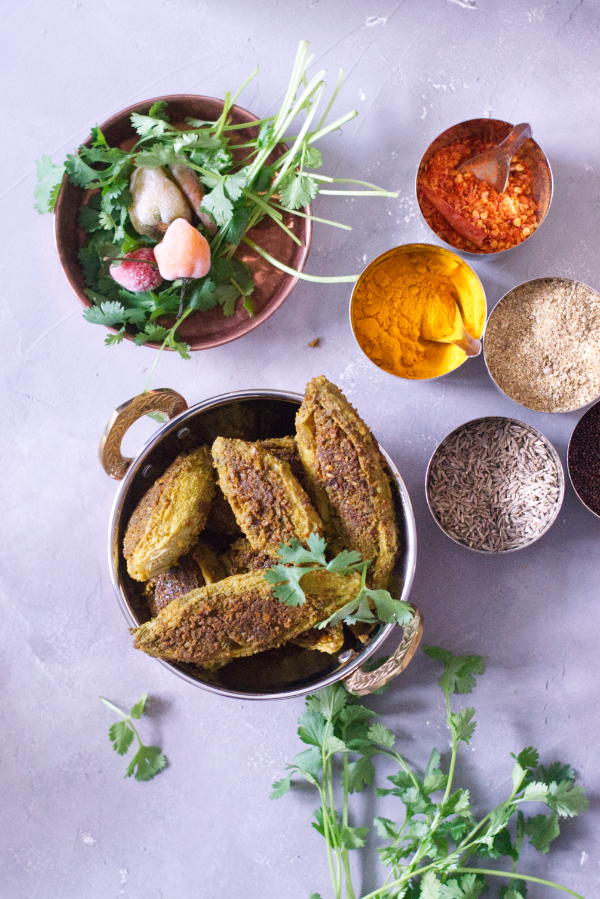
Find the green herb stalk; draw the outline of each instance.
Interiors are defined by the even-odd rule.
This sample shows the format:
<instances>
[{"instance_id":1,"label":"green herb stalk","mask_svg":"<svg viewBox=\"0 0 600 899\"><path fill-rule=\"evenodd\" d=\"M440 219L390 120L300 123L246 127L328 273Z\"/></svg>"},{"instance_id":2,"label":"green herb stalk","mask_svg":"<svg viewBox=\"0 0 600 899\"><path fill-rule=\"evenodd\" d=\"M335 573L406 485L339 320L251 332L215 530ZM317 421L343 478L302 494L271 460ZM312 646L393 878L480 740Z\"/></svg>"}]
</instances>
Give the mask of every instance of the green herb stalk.
<instances>
[{"instance_id":1,"label":"green herb stalk","mask_svg":"<svg viewBox=\"0 0 600 899\"><path fill-rule=\"evenodd\" d=\"M124 712L104 697L100 697L101 701L109 708L120 716L123 720L114 723L109 730L109 737L116 752L120 755L126 755L135 737L137 741L138 748L127 769L125 777L129 777L133 774L138 781L149 781L166 766L166 759L159 746L145 746L133 722L141 718L148 698L147 694L143 694L139 701L133 705L128 714Z\"/></svg>"},{"instance_id":2,"label":"green herb stalk","mask_svg":"<svg viewBox=\"0 0 600 899\"><path fill-rule=\"evenodd\" d=\"M542 884L579 899L585 898L567 887L516 871L525 839L544 854L560 832L559 819L576 816L589 805L583 789L575 784L575 772L558 761L546 768L539 764L538 752L530 746L513 758L512 787L508 797L478 821L475 817L468 790L455 787L455 770L459 746L469 744L476 726L473 707L453 712L449 701L452 693L469 694L475 685L475 676L484 673L484 660L479 656L456 656L442 648L425 647L426 654L444 664L444 672L439 682L445 697L446 719L451 735L451 755L447 773L442 769L440 752L434 748L423 774L415 773L395 747L395 735L381 723L371 723L376 716L338 683L308 697L299 722L298 736L309 747L295 757L285 777L274 784L272 798L280 798L291 788L293 776L298 775L316 788L320 801L313 826L325 839L334 899L358 899L350 873L349 852L364 847L370 827L350 824L349 795L373 785L376 772L372 760L379 754L395 761L399 770L388 777L391 787L377 788L377 795L398 797L402 816L398 823L384 817L374 817L374 829L385 844L377 850L386 874L382 886L364 895L361 899L475 899L488 890L491 882L508 881L499 887L499 899L526 899L528 882ZM544 804L549 812L528 817L524 809L528 803ZM492 866L501 857L509 861L509 870ZM322 899L314 892L310 899Z\"/></svg>"}]
</instances>

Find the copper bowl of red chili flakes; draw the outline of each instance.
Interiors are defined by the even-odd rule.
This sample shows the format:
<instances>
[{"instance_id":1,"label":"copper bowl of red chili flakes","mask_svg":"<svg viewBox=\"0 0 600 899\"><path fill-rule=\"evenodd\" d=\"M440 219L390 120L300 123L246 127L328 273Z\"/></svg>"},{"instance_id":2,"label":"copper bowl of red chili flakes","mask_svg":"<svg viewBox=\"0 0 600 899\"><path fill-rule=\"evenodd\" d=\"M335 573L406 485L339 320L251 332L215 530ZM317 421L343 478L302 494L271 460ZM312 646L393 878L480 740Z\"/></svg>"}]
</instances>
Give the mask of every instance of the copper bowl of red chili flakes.
<instances>
[{"instance_id":1,"label":"copper bowl of red chili flakes","mask_svg":"<svg viewBox=\"0 0 600 899\"><path fill-rule=\"evenodd\" d=\"M513 128L511 124L500 120L474 119L455 125L444 132L429 146L420 163L416 181L417 200L426 222L436 235L454 249L474 255L501 253L520 245L538 230L548 211L552 195L552 174L547 158L536 142L530 137L512 158L507 188L502 194L470 173L459 174L455 169L461 162L500 144Z\"/></svg>"}]
</instances>

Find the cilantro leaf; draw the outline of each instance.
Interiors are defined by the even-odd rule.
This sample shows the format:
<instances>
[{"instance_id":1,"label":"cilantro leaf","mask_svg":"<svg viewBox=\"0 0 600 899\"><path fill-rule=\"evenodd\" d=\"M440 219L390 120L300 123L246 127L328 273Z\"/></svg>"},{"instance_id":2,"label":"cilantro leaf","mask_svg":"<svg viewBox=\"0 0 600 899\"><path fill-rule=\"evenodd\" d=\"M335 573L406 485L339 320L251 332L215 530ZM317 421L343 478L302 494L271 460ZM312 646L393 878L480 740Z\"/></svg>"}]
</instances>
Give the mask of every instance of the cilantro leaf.
<instances>
[{"instance_id":1,"label":"cilantro leaf","mask_svg":"<svg viewBox=\"0 0 600 899\"><path fill-rule=\"evenodd\" d=\"M91 128L91 140L93 147L104 147L108 148L108 144L104 135L100 128L96 125Z\"/></svg>"},{"instance_id":2,"label":"cilantro leaf","mask_svg":"<svg viewBox=\"0 0 600 899\"><path fill-rule=\"evenodd\" d=\"M285 795L291 789L291 782L292 772L290 772L282 779L273 783L273 790L270 795L270 799L278 799Z\"/></svg>"},{"instance_id":3,"label":"cilantro leaf","mask_svg":"<svg viewBox=\"0 0 600 899\"><path fill-rule=\"evenodd\" d=\"M451 713L450 718L450 724L452 732L456 739L468 745L476 727L476 723L472 720L475 714L475 708L467 708L457 713Z\"/></svg>"},{"instance_id":4,"label":"cilantro leaf","mask_svg":"<svg viewBox=\"0 0 600 899\"><path fill-rule=\"evenodd\" d=\"M272 591L275 597L285 604L294 607L304 604L307 599L300 585L300 580L308 569L291 568L287 568L282 565L276 565L268 569L264 573L264 577L267 583L273 587Z\"/></svg>"},{"instance_id":5,"label":"cilantro leaf","mask_svg":"<svg viewBox=\"0 0 600 899\"><path fill-rule=\"evenodd\" d=\"M207 212L211 215L216 223L221 226L228 224L233 212L233 203L225 196L223 180L221 180L211 191L205 195L202 201L201 206L202 211Z\"/></svg>"},{"instance_id":6,"label":"cilantro leaf","mask_svg":"<svg viewBox=\"0 0 600 899\"><path fill-rule=\"evenodd\" d=\"M143 115L135 112L130 116L131 123L135 131L142 137L162 137L170 127L161 114L163 110L159 110L159 116L149 115ZM156 103L152 109L156 109Z\"/></svg>"},{"instance_id":7,"label":"cilantro leaf","mask_svg":"<svg viewBox=\"0 0 600 899\"><path fill-rule=\"evenodd\" d=\"M312 745L320 747L322 746L326 731L326 719L320 712L312 711L304 711L299 719L298 735L303 742Z\"/></svg>"},{"instance_id":8,"label":"cilantro leaf","mask_svg":"<svg viewBox=\"0 0 600 899\"><path fill-rule=\"evenodd\" d=\"M589 802L582 787L573 785L572 781L562 781L558 783L551 783L548 788L548 796L547 803L549 807L556 811L559 816L564 817L573 817L588 808Z\"/></svg>"},{"instance_id":9,"label":"cilantro leaf","mask_svg":"<svg viewBox=\"0 0 600 899\"><path fill-rule=\"evenodd\" d=\"M41 214L53 211L55 207L65 171L65 166L57 166L53 164L50 155L44 154L40 160L36 160L37 176L37 184L34 190L35 209Z\"/></svg>"},{"instance_id":10,"label":"cilantro leaf","mask_svg":"<svg viewBox=\"0 0 600 899\"><path fill-rule=\"evenodd\" d=\"M357 760L349 763L348 768L348 789L350 793L360 792L368 786L373 784L375 776L375 768L369 756L364 754Z\"/></svg>"},{"instance_id":11,"label":"cilantro leaf","mask_svg":"<svg viewBox=\"0 0 600 899\"><path fill-rule=\"evenodd\" d=\"M148 116L152 118L159 119L165 122L169 123L169 117L166 112L168 101L162 101L160 100L153 104L149 111Z\"/></svg>"},{"instance_id":12,"label":"cilantro leaf","mask_svg":"<svg viewBox=\"0 0 600 899\"><path fill-rule=\"evenodd\" d=\"M140 719L144 711L146 703L148 696L147 694L143 694L139 701L135 704L134 704L130 710L130 716L134 719Z\"/></svg>"},{"instance_id":13,"label":"cilantro leaf","mask_svg":"<svg viewBox=\"0 0 600 899\"><path fill-rule=\"evenodd\" d=\"M308 175L297 173L293 171L287 173L278 184L282 205L291 210L296 210L307 206L316 196L318 192L318 185L316 181Z\"/></svg>"},{"instance_id":14,"label":"cilantro leaf","mask_svg":"<svg viewBox=\"0 0 600 899\"><path fill-rule=\"evenodd\" d=\"M371 726L368 732L369 739L376 743L389 749L393 748L395 741L395 737L392 731L381 724L376 724Z\"/></svg>"},{"instance_id":15,"label":"cilantro leaf","mask_svg":"<svg viewBox=\"0 0 600 899\"><path fill-rule=\"evenodd\" d=\"M319 691L319 693L307 696L306 703L308 709L314 711L319 712L327 718L336 719L340 716L348 713L355 709L361 709L360 706L347 707L348 695L344 689L338 684L334 684ZM368 712L369 718L372 717L373 713Z\"/></svg>"},{"instance_id":16,"label":"cilantro leaf","mask_svg":"<svg viewBox=\"0 0 600 899\"><path fill-rule=\"evenodd\" d=\"M189 308L199 311L203 311L213 308L217 305L216 290L216 286L210 277L206 276L195 285L189 295L188 300Z\"/></svg>"},{"instance_id":17,"label":"cilantro leaf","mask_svg":"<svg viewBox=\"0 0 600 899\"><path fill-rule=\"evenodd\" d=\"M69 180L75 185L83 188L91 186L100 186L99 173L84 162L80 155L74 154L68 154L64 167L69 177Z\"/></svg>"},{"instance_id":18,"label":"cilantro leaf","mask_svg":"<svg viewBox=\"0 0 600 899\"><path fill-rule=\"evenodd\" d=\"M441 884L436 874L430 870L425 873L422 878L421 883L420 899L441 899Z\"/></svg>"},{"instance_id":19,"label":"cilantro leaf","mask_svg":"<svg viewBox=\"0 0 600 899\"><path fill-rule=\"evenodd\" d=\"M86 231L91 232L97 231L102 229L104 225L100 220L100 211L93 208L88 205L81 205L79 213L79 223Z\"/></svg>"},{"instance_id":20,"label":"cilantro leaf","mask_svg":"<svg viewBox=\"0 0 600 899\"><path fill-rule=\"evenodd\" d=\"M327 569L332 572L342 573L347 573L357 568L361 563L361 554L356 551L343 550L326 565Z\"/></svg>"},{"instance_id":21,"label":"cilantro leaf","mask_svg":"<svg viewBox=\"0 0 600 899\"><path fill-rule=\"evenodd\" d=\"M441 899L478 899L482 892L487 888L482 877L469 873L456 880L450 880L441 886L440 895Z\"/></svg>"},{"instance_id":22,"label":"cilantro leaf","mask_svg":"<svg viewBox=\"0 0 600 899\"><path fill-rule=\"evenodd\" d=\"M564 765L558 761L551 764L547 769L541 764L534 773L537 780L539 780L548 785L554 781L567 780L575 780L575 771L568 765Z\"/></svg>"},{"instance_id":23,"label":"cilantro leaf","mask_svg":"<svg viewBox=\"0 0 600 899\"><path fill-rule=\"evenodd\" d=\"M242 168L239 172L226 176L223 181L223 185L228 197L234 202L241 197L243 188L246 186L247 176L247 170Z\"/></svg>"},{"instance_id":24,"label":"cilantro leaf","mask_svg":"<svg viewBox=\"0 0 600 899\"><path fill-rule=\"evenodd\" d=\"M326 541L315 533L311 533L306 540L309 549L305 549L301 542L296 538L292 538L289 545L283 544L279 544L277 552L282 564L289 565L314 565L326 567L327 565L325 558Z\"/></svg>"},{"instance_id":25,"label":"cilantro leaf","mask_svg":"<svg viewBox=\"0 0 600 899\"><path fill-rule=\"evenodd\" d=\"M299 771L307 772L316 779L322 767L322 754L320 748L313 745L295 756L294 761L295 765Z\"/></svg>"},{"instance_id":26,"label":"cilantro leaf","mask_svg":"<svg viewBox=\"0 0 600 899\"><path fill-rule=\"evenodd\" d=\"M136 155L136 163L138 167L155 168L181 162L180 159L172 146L157 143L148 149L140 150Z\"/></svg>"},{"instance_id":27,"label":"cilantro leaf","mask_svg":"<svg viewBox=\"0 0 600 899\"><path fill-rule=\"evenodd\" d=\"M151 779L166 766L166 759L158 746L144 746L141 742L138 750L127 769L126 776L130 777L133 773L138 781L147 781Z\"/></svg>"},{"instance_id":28,"label":"cilantro leaf","mask_svg":"<svg viewBox=\"0 0 600 899\"><path fill-rule=\"evenodd\" d=\"M122 756L129 750L135 736L138 748L127 769L125 777L130 777L133 773L136 779L142 781L148 781L166 766L166 759L159 747L144 745L133 722L141 717L144 711L147 699L147 694L143 694L139 701L133 705L128 715L104 697L99 697L105 705L118 714L123 720L113 723L109 730L109 736L113 744L113 748Z\"/></svg>"},{"instance_id":29,"label":"cilantro leaf","mask_svg":"<svg viewBox=\"0 0 600 899\"><path fill-rule=\"evenodd\" d=\"M224 241L235 246L239 244L247 229L250 217L250 211L244 202L243 206L239 204L233 207L233 211L224 235Z\"/></svg>"},{"instance_id":30,"label":"cilantro leaf","mask_svg":"<svg viewBox=\"0 0 600 899\"><path fill-rule=\"evenodd\" d=\"M531 768L535 768L539 760L539 755L536 749L532 747L527 747L520 752L518 756L511 754L521 766L523 769Z\"/></svg>"},{"instance_id":31,"label":"cilantro leaf","mask_svg":"<svg viewBox=\"0 0 600 899\"><path fill-rule=\"evenodd\" d=\"M108 346L116 345L122 342L124 338L126 332L123 326L117 333L111 334L106 337L104 341L105 345Z\"/></svg>"},{"instance_id":32,"label":"cilantro leaf","mask_svg":"<svg viewBox=\"0 0 600 899\"><path fill-rule=\"evenodd\" d=\"M114 301L102 302L97 306L93 306L83 311L83 316L86 321L95 324L100 324L110 328L114 324L126 322L128 314L121 303Z\"/></svg>"},{"instance_id":33,"label":"cilantro leaf","mask_svg":"<svg viewBox=\"0 0 600 899\"><path fill-rule=\"evenodd\" d=\"M548 787L544 784L537 782L530 782L526 787L523 793L523 801L540 802L546 802L548 795Z\"/></svg>"},{"instance_id":34,"label":"cilantro leaf","mask_svg":"<svg viewBox=\"0 0 600 899\"><path fill-rule=\"evenodd\" d=\"M525 826L525 832L536 849L544 854L548 853L550 848L550 842L560 835L560 827L558 821L558 816L555 812L550 815L545 815L541 814L532 818L527 819Z\"/></svg>"},{"instance_id":35,"label":"cilantro leaf","mask_svg":"<svg viewBox=\"0 0 600 899\"><path fill-rule=\"evenodd\" d=\"M317 169L321 167L323 163L323 159L321 151L312 146L308 146L304 155L304 166L313 169Z\"/></svg>"},{"instance_id":36,"label":"cilantro leaf","mask_svg":"<svg viewBox=\"0 0 600 899\"><path fill-rule=\"evenodd\" d=\"M374 602L377 612L378 618L386 623L391 623L395 622L400 625L406 624L412 620L413 614L411 607L406 603L400 600L395 599L389 594L387 590L370 590L365 588L366 595Z\"/></svg>"},{"instance_id":37,"label":"cilantro leaf","mask_svg":"<svg viewBox=\"0 0 600 899\"><path fill-rule=\"evenodd\" d=\"M445 670L439 681L440 687L450 695L455 692L463 694L470 693L476 683L473 675L483 674L485 670L485 663L482 656L456 656L445 650L432 646L426 646L422 649L431 658L444 662Z\"/></svg>"},{"instance_id":38,"label":"cilantro leaf","mask_svg":"<svg viewBox=\"0 0 600 899\"><path fill-rule=\"evenodd\" d=\"M109 736L114 745L114 749L120 755L124 755L129 749L134 738L134 734L125 721L120 721L112 724L109 730Z\"/></svg>"},{"instance_id":39,"label":"cilantro leaf","mask_svg":"<svg viewBox=\"0 0 600 899\"><path fill-rule=\"evenodd\" d=\"M365 843L365 839L369 832L369 827L351 827L344 825L341 830L340 837L341 843L344 848L351 850L364 847Z\"/></svg>"},{"instance_id":40,"label":"cilantro leaf","mask_svg":"<svg viewBox=\"0 0 600 899\"><path fill-rule=\"evenodd\" d=\"M394 840L397 838L398 832L397 825L390 819L382 817L375 817L374 822L378 835L383 838Z\"/></svg>"}]
</instances>

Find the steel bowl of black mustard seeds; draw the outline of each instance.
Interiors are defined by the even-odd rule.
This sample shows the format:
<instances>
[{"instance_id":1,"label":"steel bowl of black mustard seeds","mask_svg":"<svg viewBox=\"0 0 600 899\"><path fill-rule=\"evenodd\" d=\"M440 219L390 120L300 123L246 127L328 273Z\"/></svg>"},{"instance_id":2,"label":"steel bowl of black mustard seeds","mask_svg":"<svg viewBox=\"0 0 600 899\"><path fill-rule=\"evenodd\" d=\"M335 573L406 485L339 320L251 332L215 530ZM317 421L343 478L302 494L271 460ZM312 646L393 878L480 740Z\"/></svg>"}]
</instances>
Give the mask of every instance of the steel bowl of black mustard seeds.
<instances>
[{"instance_id":1,"label":"steel bowl of black mustard seeds","mask_svg":"<svg viewBox=\"0 0 600 899\"><path fill-rule=\"evenodd\" d=\"M585 507L600 519L600 402L597 402L586 411L575 427L569 443L567 458L567 465L570 479L575 492Z\"/></svg>"}]
</instances>

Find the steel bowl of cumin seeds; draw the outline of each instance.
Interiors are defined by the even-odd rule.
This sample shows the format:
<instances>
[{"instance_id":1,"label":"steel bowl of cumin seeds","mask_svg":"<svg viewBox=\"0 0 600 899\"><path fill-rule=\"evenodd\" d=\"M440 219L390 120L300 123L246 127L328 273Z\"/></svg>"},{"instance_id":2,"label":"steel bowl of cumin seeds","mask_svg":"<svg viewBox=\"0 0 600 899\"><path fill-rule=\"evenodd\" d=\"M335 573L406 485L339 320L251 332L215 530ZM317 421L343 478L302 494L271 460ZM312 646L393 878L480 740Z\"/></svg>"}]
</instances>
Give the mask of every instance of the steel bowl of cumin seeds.
<instances>
[{"instance_id":1,"label":"steel bowl of cumin seeds","mask_svg":"<svg viewBox=\"0 0 600 899\"><path fill-rule=\"evenodd\" d=\"M509 552L525 548L539 539L551 526L558 516L564 495L565 485L564 471L557 452L545 436L529 425L518 420L504 417L485 417L470 421L458 427L444 438L433 453L426 472L426 497L431 513L442 531L456 543L481 553Z\"/></svg>"}]
</instances>

